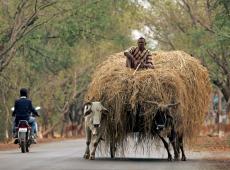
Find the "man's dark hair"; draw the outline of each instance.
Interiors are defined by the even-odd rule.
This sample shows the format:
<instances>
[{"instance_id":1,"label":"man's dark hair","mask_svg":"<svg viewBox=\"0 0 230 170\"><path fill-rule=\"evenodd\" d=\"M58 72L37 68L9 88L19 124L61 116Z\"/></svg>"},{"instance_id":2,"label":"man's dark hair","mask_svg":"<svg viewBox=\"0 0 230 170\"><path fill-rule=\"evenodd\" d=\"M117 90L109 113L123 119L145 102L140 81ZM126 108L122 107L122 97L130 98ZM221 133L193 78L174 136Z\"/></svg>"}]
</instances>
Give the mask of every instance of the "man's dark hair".
<instances>
[{"instance_id":1,"label":"man's dark hair","mask_svg":"<svg viewBox=\"0 0 230 170\"><path fill-rule=\"evenodd\" d=\"M24 96L27 97L28 97L28 92L26 88L21 88L20 91L20 97Z\"/></svg>"},{"instance_id":2,"label":"man's dark hair","mask_svg":"<svg viewBox=\"0 0 230 170\"><path fill-rule=\"evenodd\" d=\"M146 45L146 41L144 37L140 37L140 39L139 37L137 42L141 41L139 40L144 40L144 44Z\"/></svg>"},{"instance_id":3,"label":"man's dark hair","mask_svg":"<svg viewBox=\"0 0 230 170\"><path fill-rule=\"evenodd\" d=\"M140 40L144 40L145 42L145 38L144 37L140 37L139 39L138 37L138 42Z\"/></svg>"}]
</instances>

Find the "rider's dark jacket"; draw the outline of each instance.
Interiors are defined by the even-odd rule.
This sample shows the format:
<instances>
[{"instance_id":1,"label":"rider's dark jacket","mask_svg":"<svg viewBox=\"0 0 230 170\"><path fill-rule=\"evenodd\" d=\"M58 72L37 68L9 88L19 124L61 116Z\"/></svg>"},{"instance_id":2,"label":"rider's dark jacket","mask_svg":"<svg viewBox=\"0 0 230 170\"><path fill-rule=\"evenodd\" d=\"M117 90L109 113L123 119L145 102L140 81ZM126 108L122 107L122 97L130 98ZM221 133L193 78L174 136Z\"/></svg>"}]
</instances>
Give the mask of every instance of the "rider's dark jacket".
<instances>
[{"instance_id":1,"label":"rider's dark jacket","mask_svg":"<svg viewBox=\"0 0 230 170\"><path fill-rule=\"evenodd\" d=\"M19 99L15 101L14 110L12 114L15 118L16 124L17 124L19 120L26 120L28 121L31 114L32 112L35 116L39 116L37 112L32 105L32 104L31 100L30 100L23 96Z\"/></svg>"}]
</instances>

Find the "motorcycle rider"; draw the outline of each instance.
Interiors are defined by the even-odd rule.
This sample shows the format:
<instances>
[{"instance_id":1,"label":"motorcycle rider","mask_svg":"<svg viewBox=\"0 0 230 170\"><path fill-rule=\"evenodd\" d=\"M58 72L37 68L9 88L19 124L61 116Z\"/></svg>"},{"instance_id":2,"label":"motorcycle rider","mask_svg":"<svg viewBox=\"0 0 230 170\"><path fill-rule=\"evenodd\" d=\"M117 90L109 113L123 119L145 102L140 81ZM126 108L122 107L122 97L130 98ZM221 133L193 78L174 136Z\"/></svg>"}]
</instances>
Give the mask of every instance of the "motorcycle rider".
<instances>
[{"instance_id":1,"label":"motorcycle rider","mask_svg":"<svg viewBox=\"0 0 230 170\"><path fill-rule=\"evenodd\" d=\"M36 122L35 118L31 116L31 112L34 116L40 116L34 108L32 104L32 101L28 99L28 92L26 88L21 88L20 91L20 98L16 100L14 106L14 110L12 114L13 118L14 116L15 118L13 125L13 128L14 138L16 138L15 142L13 143L17 144L18 142L16 130L15 126L16 127L17 127L20 120L25 120L30 124L32 129L31 132L31 136L34 144L35 143L36 143L35 135L36 133Z\"/></svg>"}]
</instances>

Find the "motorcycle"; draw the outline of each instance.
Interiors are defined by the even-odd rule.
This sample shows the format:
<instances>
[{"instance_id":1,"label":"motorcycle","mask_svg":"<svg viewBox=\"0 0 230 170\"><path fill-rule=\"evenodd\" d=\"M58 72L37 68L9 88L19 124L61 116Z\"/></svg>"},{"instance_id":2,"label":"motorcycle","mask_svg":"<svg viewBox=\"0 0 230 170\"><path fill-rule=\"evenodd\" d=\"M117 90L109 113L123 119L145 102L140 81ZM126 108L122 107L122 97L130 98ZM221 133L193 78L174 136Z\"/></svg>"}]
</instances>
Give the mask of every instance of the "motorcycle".
<instances>
[{"instance_id":1,"label":"motorcycle","mask_svg":"<svg viewBox=\"0 0 230 170\"><path fill-rule=\"evenodd\" d=\"M16 138L17 142L15 143L18 143L22 153L29 152L29 149L30 145L34 143L34 140L31 132L32 130L32 129L28 121L24 120L20 120L18 124L18 127L16 127L17 139ZM40 110L40 107L36 107L35 110ZM13 111L14 109L15 108L10 109Z\"/></svg>"},{"instance_id":2,"label":"motorcycle","mask_svg":"<svg viewBox=\"0 0 230 170\"><path fill-rule=\"evenodd\" d=\"M19 124L17 128L16 126L16 131L18 134L18 142L21 149L21 151L22 153L29 152L29 148L32 143L31 134L31 128L27 121L25 120L21 120L20 122L19 120Z\"/></svg>"}]
</instances>

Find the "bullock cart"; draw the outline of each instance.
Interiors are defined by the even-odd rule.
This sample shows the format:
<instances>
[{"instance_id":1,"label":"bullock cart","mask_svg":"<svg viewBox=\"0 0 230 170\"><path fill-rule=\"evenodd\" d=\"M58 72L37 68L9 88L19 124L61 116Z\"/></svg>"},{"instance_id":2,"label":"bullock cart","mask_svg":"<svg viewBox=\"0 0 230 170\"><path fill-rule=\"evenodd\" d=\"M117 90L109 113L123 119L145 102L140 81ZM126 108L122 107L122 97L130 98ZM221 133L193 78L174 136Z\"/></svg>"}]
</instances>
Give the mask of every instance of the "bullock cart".
<instances>
[{"instance_id":1,"label":"bullock cart","mask_svg":"<svg viewBox=\"0 0 230 170\"><path fill-rule=\"evenodd\" d=\"M110 56L101 64L96 69L85 97L85 102L92 101L100 101L108 111L105 130L103 135L104 141L104 149L110 150L112 159L116 153L123 153L127 147L127 138L131 136L130 132L139 132L137 143L144 146L149 147L155 142L149 142L160 138L157 133L153 133L153 128L161 128L155 125L162 125L163 130L160 133L163 138L168 136L170 130L170 126L166 126L165 122L162 123L156 122L156 117L159 112L163 106L175 105L177 107L168 107L168 114L172 119L173 126L178 136L184 136L185 141L192 141L198 134L203 121L204 116L208 109L210 98L211 87L207 70L197 59L182 51L173 51L167 52L159 51L153 53L152 58L154 62L155 68L151 69L138 70L135 74L133 69L125 67L125 63L126 59L122 53L118 53Z\"/></svg>"}]
</instances>

